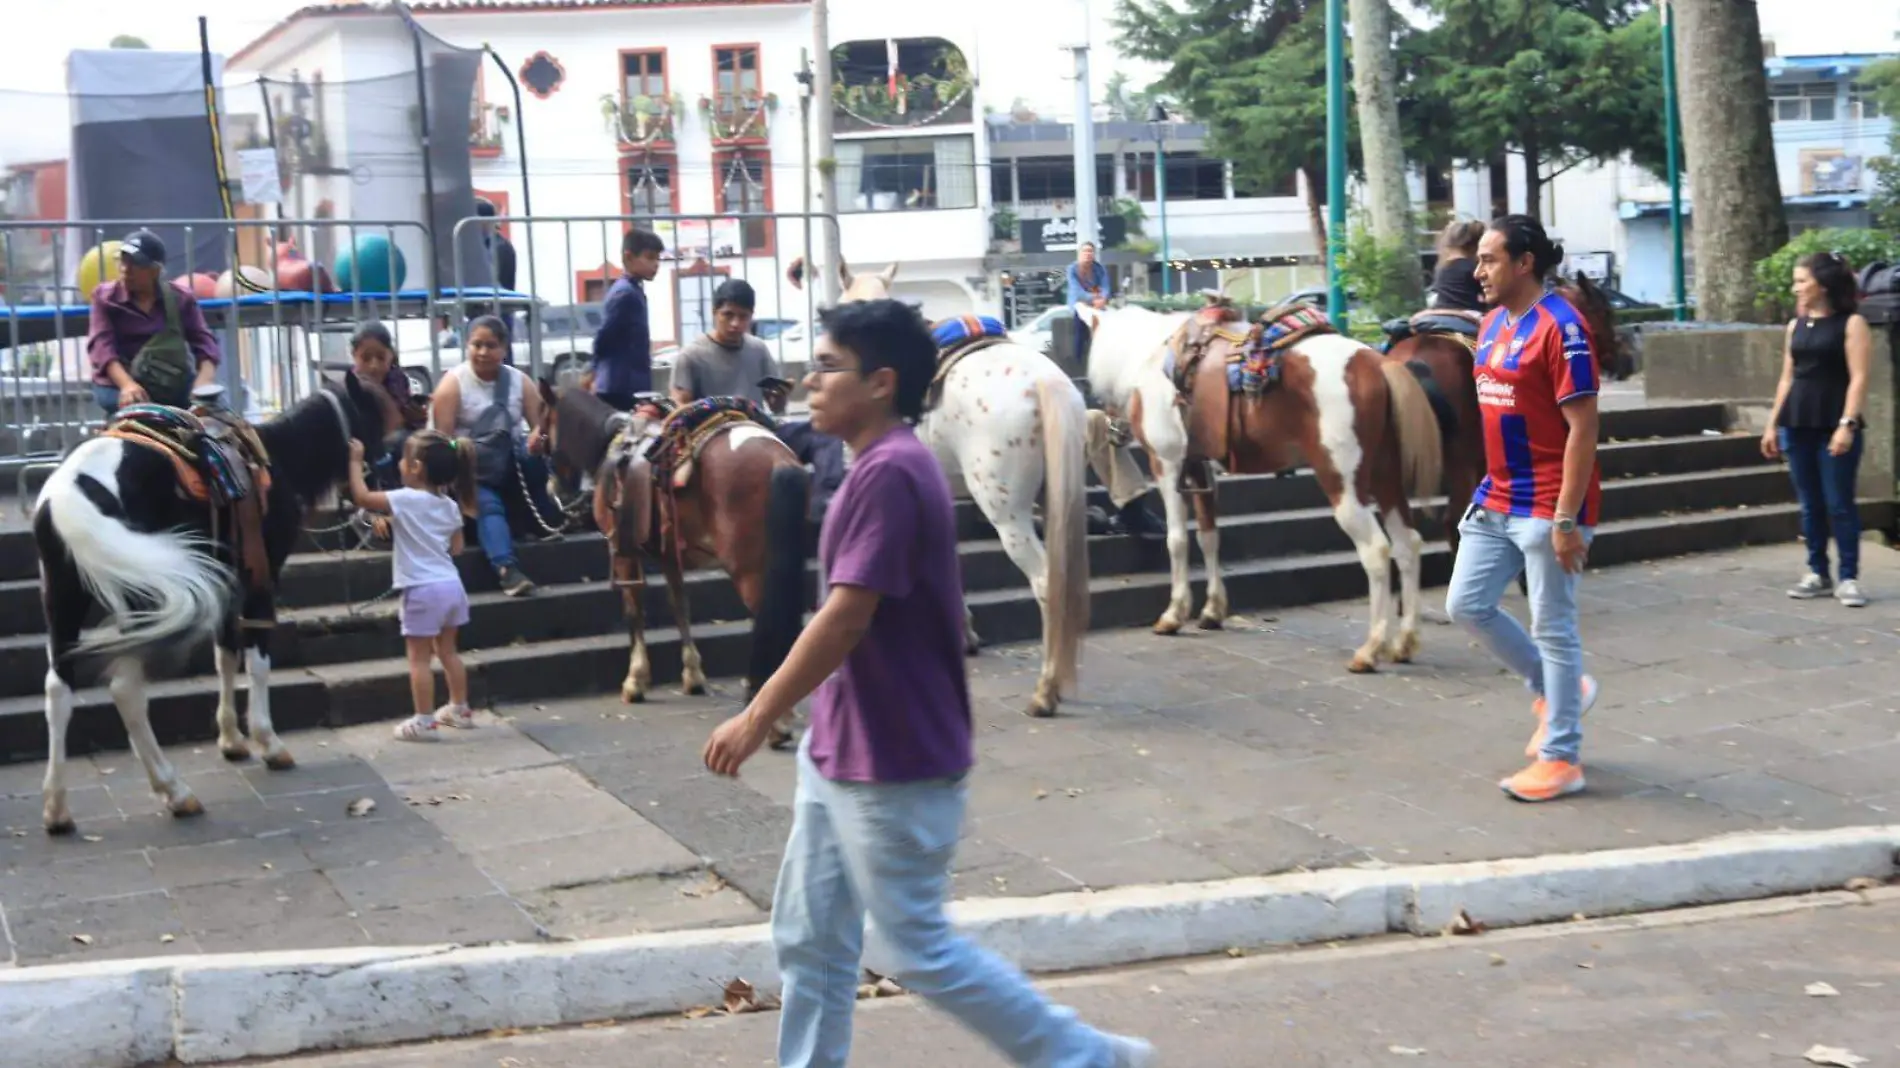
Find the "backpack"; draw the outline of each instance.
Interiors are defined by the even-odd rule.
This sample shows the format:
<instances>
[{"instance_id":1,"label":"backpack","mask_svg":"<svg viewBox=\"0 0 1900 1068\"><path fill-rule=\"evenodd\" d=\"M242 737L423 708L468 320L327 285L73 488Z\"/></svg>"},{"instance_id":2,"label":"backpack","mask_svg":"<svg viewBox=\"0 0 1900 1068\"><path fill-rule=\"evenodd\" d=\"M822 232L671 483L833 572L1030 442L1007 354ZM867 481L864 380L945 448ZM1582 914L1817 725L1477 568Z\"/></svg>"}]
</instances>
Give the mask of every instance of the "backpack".
<instances>
[{"instance_id":1,"label":"backpack","mask_svg":"<svg viewBox=\"0 0 1900 1068\"><path fill-rule=\"evenodd\" d=\"M494 388L494 402L482 412L470 429L470 437L476 446L476 476L479 484L498 490L508 484L515 471L515 430L508 406L514 379L512 368L502 366Z\"/></svg>"},{"instance_id":2,"label":"backpack","mask_svg":"<svg viewBox=\"0 0 1900 1068\"><path fill-rule=\"evenodd\" d=\"M1900 265L1876 260L1861 271L1858 278L1861 294L1859 312L1871 325L1900 326Z\"/></svg>"},{"instance_id":3,"label":"backpack","mask_svg":"<svg viewBox=\"0 0 1900 1068\"><path fill-rule=\"evenodd\" d=\"M158 284L165 315L165 327L145 343L130 363L129 371L134 380L143 388L153 403L180 408L189 408L195 371L193 355L182 334L178 309L178 293L172 285L161 279Z\"/></svg>"}]
</instances>

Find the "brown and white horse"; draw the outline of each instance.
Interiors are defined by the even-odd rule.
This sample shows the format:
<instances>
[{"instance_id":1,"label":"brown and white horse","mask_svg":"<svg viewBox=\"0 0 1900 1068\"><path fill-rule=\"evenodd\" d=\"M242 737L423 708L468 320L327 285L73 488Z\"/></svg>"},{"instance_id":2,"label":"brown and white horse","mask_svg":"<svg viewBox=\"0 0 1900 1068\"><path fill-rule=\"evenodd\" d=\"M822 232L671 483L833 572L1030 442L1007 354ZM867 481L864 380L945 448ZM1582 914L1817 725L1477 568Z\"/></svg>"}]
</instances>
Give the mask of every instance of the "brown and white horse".
<instances>
[{"instance_id":1,"label":"brown and white horse","mask_svg":"<svg viewBox=\"0 0 1900 1068\"><path fill-rule=\"evenodd\" d=\"M1089 595L1086 501L1086 402L1069 377L1041 352L1004 341L964 356L942 376L940 401L919 422L918 435L938 458L958 495L969 495L997 532L1005 552L1030 582L1042 610L1044 662L1027 712L1034 716L1053 716L1063 693L1074 693L1082 639L1088 627ZM898 265L875 274L855 274L840 264L844 302L889 298ZM1039 494L1042 498L1046 540L1036 536L1034 513ZM966 611L967 643L973 649L978 645L973 619Z\"/></svg>"},{"instance_id":2,"label":"brown and white horse","mask_svg":"<svg viewBox=\"0 0 1900 1068\"><path fill-rule=\"evenodd\" d=\"M645 560L657 563L663 572L681 641L682 690L688 694L704 693L707 679L691 633L685 571L716 566L728 575L753 618L752 649L746 676L748 696L780 666L797 636L803 621L809 474L793 453L768 427L734 412L721 412L702 400L682 415L711 415L715 419L680 444L697 453L677 456L670 470L652 470L643 454L649 442L671 428L672 405L658 398L621 414L584 389L560 389L543 380L544 432L556 476L578 490L578 472L594 473L594 521L607 540L611 580L621 590L629 635L629 666L620 691L623 702L643 702L652 684L643 606Z\"/></svg>"},{"instance_id":3,"label":"brown and white horse","mask_svg":"<svg viewBox=\"0 0 1900 1068\"><path fill-rule=\"evenodd\" d=\"M1132 307L1100 311L1078 308L1078 314L1094 320L1089 369L1092 390L1103 403L1126 414L1159 470L1155 473L1166 511L1172 582L1170 604L1153 629L1160 634L1176 634L1192 610L1183 476L1201 481L1192 497L1207 574L1207 600L1198 622L1206 630L1220 627L1230 608L1220 569L1218 516L1209 461L1234 474L1275 474L1303 462L1311 466L1342 530L1351 538L1369 581L1370 633L1350 662L1352 672L1374 671L1379 658L1405 663L1417 652L1422 538L1412 523L1412 500L1435 494L1441 481L1442 424L1414 371L1343 334L1311 333L1278 352L1278 383L1257 394L1230 391L1228 363L1246 345L1246 330L1223 326L1221 314L1162 314ZM1169 369L1174 360L1189 361L1198 348L1189 379L1178 389ZM1402 588L1396 614L1388 575L1396 562Z\"/></svg>"}]
</instances>

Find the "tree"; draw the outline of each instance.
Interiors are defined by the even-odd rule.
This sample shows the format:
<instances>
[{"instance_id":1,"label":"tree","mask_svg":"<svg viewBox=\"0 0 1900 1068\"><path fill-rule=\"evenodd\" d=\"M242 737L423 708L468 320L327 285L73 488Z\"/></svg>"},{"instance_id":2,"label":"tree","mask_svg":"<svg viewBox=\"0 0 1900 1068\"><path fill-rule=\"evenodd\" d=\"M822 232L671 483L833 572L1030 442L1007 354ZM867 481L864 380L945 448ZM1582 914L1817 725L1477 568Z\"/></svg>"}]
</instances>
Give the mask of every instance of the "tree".
<instances>
[{"instance_id":1,"label":"tree","mask_svg":"<svg viewBox=\"0 0 1900 1068\"><path fill-rule=\"evenodd\" d=\"M1159 103L1172 110L1172 102L1164 91L1153 85L1140 90L1130 90L1129 77L1125 72L1115 71L1106 83L1103 103L1110 119L1129 122L1147 122L1151 105Z\"/></svg>"},{"instance_id":2,"label":"tree","mask_svg":"<svg viewBox=\"0 0 1900 1068\"><path fill-rule=\"evenodd\" d=\"M1134 57L1168 65L1159 85L1209 129L1208 151L1233 161L1237 182L1259 186L1275 184L1296 173L1304 177L1311 228L1318 250L1327 247L1323 194L1325 170L1324 0L1166 0L1119 0L1115 15L1118 44Z\"/></svg>"},{"instance_id":3,"label":"tree","mask_svg":"<svg viewBox=\"0 0 1900 1068\"><path fill-rule=\"evenodd\" d=\"M149 50L149 44L140 37L122 34L112 38L108 45L110 49L126 49Z\"/></svg>"},{"instance_id":4,"label":"tree","mask_svg":"<svg viewBox=\"0 0 1900 1068\"><path fill-rule=\"evenodd\" d=\"M1422 297L1422 282L1415 255L1416 240L1397 96L1397 55L1393 47L1392 14L1388 0L1350 0L1355 101L1366 174L1371 239L1402 255L1390 281L1398 297L1415 307Z\"/></svg>"},{"instance_id":5,"label":"tree","mask_svg":"<svg viewBox=\"0 0 1900 1068\"><path fill-rule=\"evenodd\" d=\"M1869 204L1875 226L1886 231L1900 231L1900 123L1894 123L1889 138L1889 155L1872 161L1870 165L1878 179L1878 185ZM1900 115L1900 60L1888 60L1870 66L1862 75L1863 81L1877 92L1882 115Z\"/></svg>"},{"instance_id":6,"label":"tree","mask_svg":"<svg viewBox=\"0 0 1900 1068\"><path fill-rule=\"evenodd\" d=\"M1440 19L1406 53L1416 68L1413 92L1427 99L1439 151L1470 160L1491 160L1512 151L1524 157L1528 213L1541 216L1542 189L1555 177L1587 161L1608 161L1629 153L1641 164L1660 170L1664 159L1659 21L1628 0L1429 0L1428 9Z\"/></svg>"},{"instance_id":7,"label":"tree","mask_svg":"<svg viewBox=\"0 0 1900 1068\"><path fill-rule=\"evenodd\" d=\"M1695 292L1698 318L1705 321L1750 321L1756 317L1753 266L1788 241L1788 233L1776 166L1759 19L1755 3L1736 0L1672 0L1677 26L1683 140L1694 205Z\"/></svg>"}]
</instances>

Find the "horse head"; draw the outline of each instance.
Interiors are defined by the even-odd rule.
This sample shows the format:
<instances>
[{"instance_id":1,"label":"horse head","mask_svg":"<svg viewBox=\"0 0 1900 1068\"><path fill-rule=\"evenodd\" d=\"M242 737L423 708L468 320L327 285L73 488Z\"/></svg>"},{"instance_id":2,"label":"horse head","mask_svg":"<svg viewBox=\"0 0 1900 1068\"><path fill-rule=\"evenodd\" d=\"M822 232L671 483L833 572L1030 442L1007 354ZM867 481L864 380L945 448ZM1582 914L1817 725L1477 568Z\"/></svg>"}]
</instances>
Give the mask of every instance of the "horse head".
<instances>
[{"instance_id":1,"label":"horse head","mask_svg":"<svg viewBox=\"0 0 1900 1068\"><path fill-rule=\"evenodd\" d=\"M1625 366L1622 339L1617 328L1616 318L1607 295L1599 285L1587 275L1579 273L1570 280L1558 283L1557 291L1583 315L1598 346L1599 371L1615 378L1626 378L1630 370Z\"/></svg>"},{"instance_id":2,"label":"horse head","mask_svg":"<svg viewBox=\"0 0 1900 1068\"><path fill-rule=\"evenodd\" d=\"M884 299L889 299L900 265L894 262L881 272L865 275L854 275L846 263L841 260L838 266L842 287L841 302L857 302Z\"/></svg>"}]
</instances>

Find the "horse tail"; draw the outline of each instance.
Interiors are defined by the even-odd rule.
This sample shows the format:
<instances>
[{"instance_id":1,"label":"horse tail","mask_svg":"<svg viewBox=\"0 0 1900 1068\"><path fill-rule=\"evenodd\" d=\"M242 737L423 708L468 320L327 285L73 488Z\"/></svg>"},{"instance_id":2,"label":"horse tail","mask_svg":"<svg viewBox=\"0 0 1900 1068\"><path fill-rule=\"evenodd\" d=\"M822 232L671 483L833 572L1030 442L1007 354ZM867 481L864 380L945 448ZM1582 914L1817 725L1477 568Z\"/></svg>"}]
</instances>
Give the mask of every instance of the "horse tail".
<instances>
[{"instance_id":1,"label":"horse tail","mask_svg":"<svg viewBox=\"0 0 1900 1068\"><path fill-rule=\"evenodd\" d=\"M1044 442L1045 596L1044 662L1054 664L1056 684L1060 692L1073 692L1077 683L1081 641L1089 622L1089 571L1086 512L1086 409L1074 386L1064 379L1045 377L1037 383L1037 401Z\"/></svg>"},{"instance_id":2,"label":"horse tail","mask_svg":"<svg viewBox=\"0 0 1900 1068\"><path fill-rule=\"evenodd\" d=\"M117 630L98 634L80 643L75 652L86 654L121 654L210 637L225 620L234 586L233 571L214 557L215 546L204 534L183 530L140 532L127 527L117 495L86 469L85 452L79 452L55 471L43 488L37 506L69 554L85 587L117 623Z\"/></svg>"},{"instance_id":3,"label":"horse tail","mask_svg":"<svg viewBox=\"0 0 1900 1068\"><path fill-rule=\"evenodd\" d=\"M784 662L801 630L804 621L810 474L804 466L788 464L771 470L765 516L766 555L759 609L755 615L749 678L754 686L762 685Z\"/></svg>"},{"instance_id":4,"label":"horse tail","mask_svg":"<svg viewBox=\"0 0 1900 1068\"><path fill-rule=\"evenodd\" d=\"M1398 439L1403 491L1407 498L1413 500L1434 496L1440 491L1443 478L1444 449L1443 432L1439 416L1423 386L1406 363L1388 359L1380 361L1390 399L1390 421Z\"/></svg>"}]
</instances>

